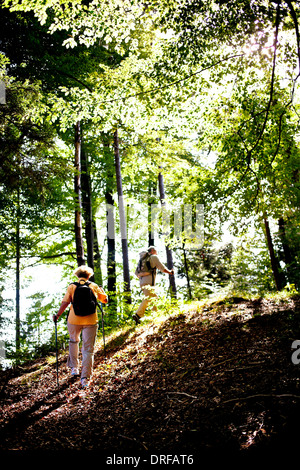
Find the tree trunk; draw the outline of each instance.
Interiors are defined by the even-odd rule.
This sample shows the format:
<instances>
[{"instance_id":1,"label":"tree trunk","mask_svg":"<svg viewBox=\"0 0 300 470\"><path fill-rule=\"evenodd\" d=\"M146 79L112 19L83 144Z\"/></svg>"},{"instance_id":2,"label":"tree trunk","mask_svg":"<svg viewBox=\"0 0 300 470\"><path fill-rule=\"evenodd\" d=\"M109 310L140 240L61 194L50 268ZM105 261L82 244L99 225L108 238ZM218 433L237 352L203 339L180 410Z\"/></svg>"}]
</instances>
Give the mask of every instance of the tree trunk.
<instances>
[{"instance_id":1,"label":"tree trunk","mask_svg":"<svg viewBox=\"0 0 300 470\"><path fill-rule=\"evenodd\" d=\"M115 227L114 204L113 195L108 191L105 193L105 197L107 206L107 245L108 249L107 258L107 289L111 300L115 299L116 291L116 273L115 250Z\"/></svg>"},{"instance_id":2,"label":"tree trunk","mask_svg":"<svg viewBox=\"0 0 300 470\"><path fill-rule=\"evenodd\" d=\"M162 173L160 172L158 176L160 199L162 207L166 206L165 197L164 182ZM169 275L169 286L172 299L177 297L177 293L175 280L175 276L173 275ZM172 252L167 243L165 247L166 248L167 264L167 266L169 270L173 269L174 265L173 264L173 259Z\"/></svg>"},{"instance_id":3,"label":"tree trunk","mask_svg":"<svg viewBox=\"0 0 300 470\"><path fill-rule=\"evenodd\" d=\"M114 148L115 164L117 185L117 189L119 200L119 212L121 235L122 248L123 264L123 269L124 291L127 295L126 296L126 302L131 303L130 276L129 266L128 247L127 239L126 220L124 202L123 198L122 181L120 160L119 147L119 143L118 130L116 130L114 134Z\"/></svg>"},{"instance_id":4,"label":"tree trunk","mask_svg":"<svg viewBox=\"0 0 300 470\"><path fill-rule=\"evenodd\" d=\"M87 252L87 263L90 268L95 269L94 264L94 227L93 220L92 203L91 186L87 155L82 145L81 154L81 174L82 196L82 203L83 215L85 222L85 233ZM93 281L95 279L90 279Z\"/></svg>"},{"instance_id":5,"label":"tree trunk","mask_svg":"<svg viewBox=\"0 0 300 470\"><path fill-rule=\"evenodd\" d=\"M94 279L95 277L95 282L99 285L103 286L102 268L101 264L102 256L102 252L100 252L100 251L97 232L96 223L95 219L93 217L93 228L94 234L93 238L94 244L93 242L94 248L94 256L95 274Z\"/></svg>"},{"instance_id":6,"label":"tree trunk","mask_svg":"<svg viewBox=\"0 0 300 470\"><path fill-rule=\"evenodd\" d=\"M269 226L269 224L268 220L265 216L264 221L265 229L267 242L270 258L272 270L276 287L277 291L281 290L282 286L281 279L278 267L278 265L274 250L273 243Z\"/></svg>"},{"instance_id":7,"label":"tree trunk","mask_svg":"<svg viewBox=\"0 0 300 470\"><path fill-rule=\"evenodd\" d=\"M280 239L282 244L284 256L284 260L286 264L286 265L290 265L292 263L293 259L292 254L286 235L285 226L285 222L283 218L280 218L278 222Z\"/></svg>"},{"instance_id":8,"label":"tree trunk","mask_svg":"<svg viewBox=\"0 0 300 470\"><path fill-rule=\"evenodd\" d=\"M75 197L75 234L76 252L77 262L78 266L85 264L84 255L84 251L82 233L82 218L81 214L82 210L81 189L81 137L80 122L78 121L75 126L75 159L74 163L75 169L74 185Z\"/></svg>"},{"instance_id":9,"label":"tree trunk","mask_svg":"<svg viewBox=\"0 0 300 470\"><path fill-rule=\"evenodd\" d=\"M113 195L115 188L115 181L114 177L115 173L114 156L111 151L111 136L102 133L103 151L103 155L106 166L106 178L105 176L106 187L105 195L106 205L107 237L106 235L107 247L107 288L110 305L114 304L116 308L117 304L116 288L117 286L116 267L115 254L116 256L115 247L115 211Z\"/></svg>"},{"instance_id":10,"label":"tree trunk","mask_svg":"<svg viewBox=\"0 0 300 470\"><path fill-rule=\"evenodd\" d=\"M286 234L286 221L281 217L278 222L279 226L279 235L283 250L283 259L286 265L286 273L288 282L295 285L298 290L299 279L298 278L299 267L297 266L297 262L294 262L297 258L293 248L290 244L289 240Z\"/></svg>"},{"instance_id":11,"label":"tree trunk","mask_svg":"<svg viewBox=\"0 0 300 470\"><path fill-rule=\"evenodd\" d=\"M18 353L20 349L20 260L21 256L20 243L20 191L18 187L17 202L17 206L16 229L16 327L15 334L16 353Z\"/></svg>"},{"instance_id":12,"label":"tree trunk","mask_svg":"<svg viewBox=\"0 0 300 470\"><path fill-rule=\"evenodd\" d=\"M155 194L156 184L151 181L149 182L148 193L148 246L154 246L155 244L154 234L154 230L152 230L152 213L151 209L152 205L156 202L155 199Z\"/></svg>"},{"instance_id":13,"label":"tree trunk","mask_svg":"<svg viewBox=\"0 0 300 470\"><path fill-rule=\"evenodd\" d=\"M187 279L187 283L189 298L191 301L192 297L192 293L190 283L190 279L188 265L186 253L186 250L183 243L183 248L184 262L186 275Z\"/></svg>"}]
</instances>

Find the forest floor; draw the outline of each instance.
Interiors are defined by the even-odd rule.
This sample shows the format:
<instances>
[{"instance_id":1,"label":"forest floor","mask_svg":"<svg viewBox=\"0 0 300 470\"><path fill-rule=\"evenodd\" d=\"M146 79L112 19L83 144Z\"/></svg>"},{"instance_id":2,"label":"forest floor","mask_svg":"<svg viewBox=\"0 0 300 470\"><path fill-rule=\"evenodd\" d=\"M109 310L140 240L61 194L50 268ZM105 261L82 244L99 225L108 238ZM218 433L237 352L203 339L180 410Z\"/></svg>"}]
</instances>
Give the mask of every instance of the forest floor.
<instances>
[{"instance_id":1,"label":"forest floor","mask_svg":"<svg viewBox=\"0 0 300 470\"><path fill-rule=\"evenodd\" d=\"M59 357L59 387L56 380L55 356L36 360L17 368L1 372L0 395L1 403L0 452L21 455L36 452L65 452L74 455L74 450L102 455L105 463L128 464L135 467L133 461L115 460L124 456L147 456L139 462L157 465L160 458L166 464L196 463L207 455L251 456L263 452L267 456L284 453L286 459L298 445L298 419L300 411L300 398L299 365L292 360L292 353L297 360L297 350L292 349L293 341L300 339L300 297L257 299L232 298L217 302L211 301L193 303L167 317L145 317L144 323L137 327L131 324L106 339L106 355L100 336L96 348L94 372L89 389L81 389L78 379L71 378L66 364L67 352L62 352Z\"/></svg>"}]
</instances>

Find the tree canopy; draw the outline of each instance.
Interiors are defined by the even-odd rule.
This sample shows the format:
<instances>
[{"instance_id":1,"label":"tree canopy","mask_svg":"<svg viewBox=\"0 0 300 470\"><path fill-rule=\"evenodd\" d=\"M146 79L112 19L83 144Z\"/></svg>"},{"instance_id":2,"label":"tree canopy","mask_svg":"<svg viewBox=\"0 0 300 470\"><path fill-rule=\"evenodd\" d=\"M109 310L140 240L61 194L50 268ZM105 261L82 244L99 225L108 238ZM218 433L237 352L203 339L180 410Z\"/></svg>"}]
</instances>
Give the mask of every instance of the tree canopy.
<instances>
[{"instance_id":1,"label":"tree canopy","mask_svg":"<svg viewBox=\"0 0 300 470\"><path fill-rule=\"evenodd\" d=\"M299 3L294 1L153 1L143 4L134 0L109 1L3 0L1 6L3 25L0 34L0 78L6 88L6 104L0 104L0 136L1 260L11 273L22 315L21 279L34 265L51 266L53 262L61 267L63 281L67 284L71 269L84 261L94 267L95 276L110 292L110 325L127 320L139 295L134 273L138 252L152 242L160 245L163 256L172 250L176 274L178 299L196 298L226 289L260 294L268 290L299 289L299 82L300 68ZM183 228L179 238L175 236L174 209L183 211L184 205L204 206L204 245L191 250ZM170 210L171 230L166 238L162 221L151 239L151 205ZM164 184L164 193L159 193L159 178ZM166 292L172 292L172 286L165 284ZM124 223L127 233L126 244L123 235ZM123 295L128 302L119 301Z\"/></svg>"}]
</instances>

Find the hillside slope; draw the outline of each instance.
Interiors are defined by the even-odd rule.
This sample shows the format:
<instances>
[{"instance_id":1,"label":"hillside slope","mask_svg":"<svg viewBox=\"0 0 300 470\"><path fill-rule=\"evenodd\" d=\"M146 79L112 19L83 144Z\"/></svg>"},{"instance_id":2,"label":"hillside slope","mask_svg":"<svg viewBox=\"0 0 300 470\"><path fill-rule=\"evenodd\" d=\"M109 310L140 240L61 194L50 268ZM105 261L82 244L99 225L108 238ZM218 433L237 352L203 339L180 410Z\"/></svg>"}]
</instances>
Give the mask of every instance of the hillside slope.
<instances>
[{"instance_id":1,"label":"hillside slope","mask_svg":"<svg viewBox=\"0 0 300 470\"><path fill-rule=\"evenodd\" d=\"M57 387L55 363L49 364L46 359L35 361L17 370L1 372L1 409L0 450L45 451L60 451L81 450L125 453L132 455L146 453L191 454L200 456L209 451L243 452L285 450L293 447L298 437L295 433L300 406L299 366L291 361L293 340L300 339L300 298L283 301L259 300L251 301L235 298L225 302L194 304L162 321L149 321L138 327L130 326L107 340L107 352L104 358L101 340L96 350L94 375L89 390L82 390L77 379L70 378L66 363L66 352L59 357L59 387Z\"/></svg>"}]
</instances>

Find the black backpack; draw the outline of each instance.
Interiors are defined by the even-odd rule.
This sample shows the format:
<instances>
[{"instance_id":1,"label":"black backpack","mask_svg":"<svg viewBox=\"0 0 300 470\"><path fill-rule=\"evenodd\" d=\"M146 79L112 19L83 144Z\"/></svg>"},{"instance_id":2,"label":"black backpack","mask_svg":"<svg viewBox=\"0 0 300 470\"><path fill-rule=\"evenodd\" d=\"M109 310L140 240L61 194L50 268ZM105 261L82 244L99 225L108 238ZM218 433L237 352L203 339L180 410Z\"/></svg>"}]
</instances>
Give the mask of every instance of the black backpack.
<instances>
[{"instance_id":1,"label":"black backpack","mask_svg":"<svg viewBox=\"0 0 300 470\"><path fill-rule=\"evenodd\" d=\"M97 304L97 300L92 290L89 286L92 283L89 281L83 282L85 283L77 282L71 283L77 286L74 293L73 301L72 303L75 315L80 316L85 316L90 315L95 313Z\"/></svg>"}]
</instances>

